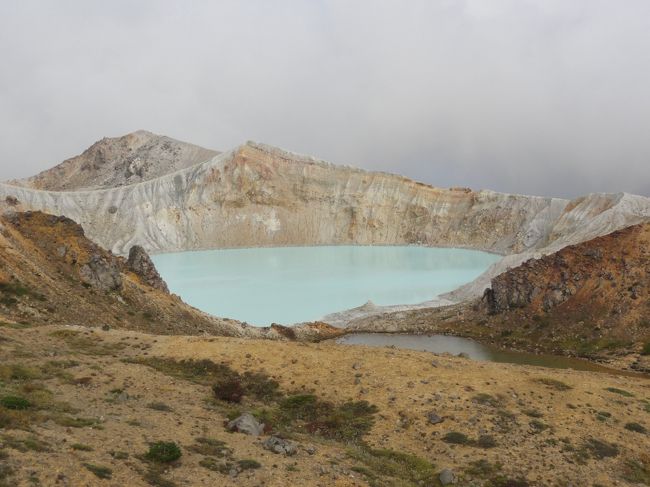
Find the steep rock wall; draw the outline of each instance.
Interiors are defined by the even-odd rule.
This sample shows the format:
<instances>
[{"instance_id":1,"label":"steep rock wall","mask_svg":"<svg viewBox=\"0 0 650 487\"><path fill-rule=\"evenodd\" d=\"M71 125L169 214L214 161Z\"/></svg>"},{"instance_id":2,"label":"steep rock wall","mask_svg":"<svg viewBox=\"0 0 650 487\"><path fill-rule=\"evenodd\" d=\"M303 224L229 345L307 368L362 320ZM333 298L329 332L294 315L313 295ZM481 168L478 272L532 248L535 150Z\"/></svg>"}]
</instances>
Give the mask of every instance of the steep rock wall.
<instances>
[{"instance_id":1,"label":"steep rock wall","mask_svg":"<svg viewBox=\"0 0 650 487\"><path fill-rule=\"evenodd\" d=\"M64 192L42 191L4 184L0 185L0 206L23 210L40 210L69 217L81 223L90 238L119 254L126 254L132 245L141 245L149 252L156 252L229 247L344 244L453 246L492 251L508 256L472 287L465 287L454 299L480 294L494 274L531 256L592 238L647 219L650 215L650 199L624 194L605 194L589 195L574 201L462 189L439 189L398 176L334 165L260 144L248 143L230 152L218 155L209 161L138 184L100 190Z\"/></svg>"}]
</instances>

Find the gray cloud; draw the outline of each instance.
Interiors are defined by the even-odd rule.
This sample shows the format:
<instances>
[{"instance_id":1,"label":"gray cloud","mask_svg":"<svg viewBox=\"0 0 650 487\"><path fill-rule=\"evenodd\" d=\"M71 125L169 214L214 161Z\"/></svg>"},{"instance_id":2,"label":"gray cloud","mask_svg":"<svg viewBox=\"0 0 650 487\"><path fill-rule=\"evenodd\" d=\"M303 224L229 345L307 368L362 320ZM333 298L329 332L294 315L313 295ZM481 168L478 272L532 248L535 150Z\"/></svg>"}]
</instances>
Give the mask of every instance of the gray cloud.
<instances>
[{"instance_id":1,"label":"gray cloud","mask_svg":"<svg viewBox=\"0 0 650 487\"><path fill-rule=\"evenodd\" d=\"M336 0L106 1L93 0L57 1L4 0L0 7L0 180L31 175L79 152L101 137L119 135L142 128L223 151L251 138L336 162L399 173L440 186L460 185L512 192L569 196L595 191L626 191L650 195L650 3L645 0L408 0Z\"/></svg>"}]
</instances>

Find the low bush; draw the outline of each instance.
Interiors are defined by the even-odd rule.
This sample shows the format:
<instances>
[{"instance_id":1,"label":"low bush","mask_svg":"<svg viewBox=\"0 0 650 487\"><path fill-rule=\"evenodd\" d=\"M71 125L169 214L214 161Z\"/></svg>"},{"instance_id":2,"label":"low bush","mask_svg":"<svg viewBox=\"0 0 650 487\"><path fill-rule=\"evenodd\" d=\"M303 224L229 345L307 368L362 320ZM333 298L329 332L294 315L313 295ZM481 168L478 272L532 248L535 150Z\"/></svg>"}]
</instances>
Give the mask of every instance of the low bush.
<instances>
[{"instance_id":1,"label":"low bush","mask_svg":"<svg viewBox=\"0 0 650 487\"><path fill-rule=\"evenodd\" d=\"M555 390L560 391L566 391L571 389L573 387L559 380L554 379L550 378L538 378L533 380Z\"/></svg>"},{"instance_id":2,"label":"low bush","mask_svg":"<svg viewBox=\"0 0 650 487\"><path fill-rule=\"evenodd\" d=\"M647 429L642 425L638 423L634 422L629 422L624 425L626 430L643 434L647 433Z\"/></svg>"},{"instance_id":3,"label":"low bush","mask_svg":"<svg viewBox=\"0 0 650 487\"><path fill-rule=\"evenodd\" d=\"M31 403L26 399L22 397L17 396L13 396L5 396L0 399L0 405L6 409L15 410L25 410L31 408Z\"/></svg>"},{"instance_id":4,"label":"low bush","mask_svg":"<svg viewBox=\"0 0 650 487\"><path fill-rule=\"evenodd\" d=\"M634 397L634 394L631 393L625 390L613 387L609 387L604 390L606 390L613 393L624 396L625 397Z\"/></svg>"},{"instance_id":5,"label":"low bush","mask_svg":"<svg viewBox=\"0 0 650 487\"><path fill-rule=\"evenodd\" d=\"M464 434L459 432L450 432L444 435L442 439L446 443L462 445L466 445L471 443L471 440Z\"/></svg>"},{"instance_id":6,"label":"low bush","mask_svg":"<svg viewBox=\"0 0 650 487\"><path fill-rule=\"evenodd\" d=\"M84 463L83 466L94 474L101 479L112 479L112 471L109 467L100 466L88 463Z\"/></svg>"},{"instance_id":7,"label":"low bush","mask_svg":"<svg viewBox=\"0 0 650 487\"><path fill-rule=\"evenodd\" d=\"M145 459L158 463L169 463L178 460L182 454L178 445L173 442L156 442L151 444L148 451L145 455Z\"/></svg>"},{"instance_id":8,"label":"low bush","mask_svg":"<svg viewBox=\"0 0 650 487\"><path fill-rule=\"evenodd\" d=\"M364 475L372 486L387 485L413 486L424 485L437 485L437 478L435 465L414 455L387 449L374 449L363 444L348 451L348 456L364 465L353 467L353 470ZM379 480L386 477L393 478L394 482L383 482Z\"/></svg>"}]
</instances>

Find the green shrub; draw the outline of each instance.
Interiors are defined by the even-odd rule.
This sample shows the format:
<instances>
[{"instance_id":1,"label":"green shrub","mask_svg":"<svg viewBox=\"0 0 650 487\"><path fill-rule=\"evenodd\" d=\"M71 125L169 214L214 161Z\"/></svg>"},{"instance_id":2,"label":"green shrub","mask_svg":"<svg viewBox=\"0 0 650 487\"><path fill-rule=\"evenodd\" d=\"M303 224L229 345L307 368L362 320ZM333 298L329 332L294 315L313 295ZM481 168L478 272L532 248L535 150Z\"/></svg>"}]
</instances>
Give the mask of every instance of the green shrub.
<instances>
[{"instance_id":1,"label":"green shrub","mask_svg":"<svg viewBox=\"0 0 650 487\"><path fill-rule=\"evenodd\" d=\"M435 465L414 455L387 449L372 449L365 445L361 445L348 451L348 456L353 459L362 462L364 466L353 467L353 470L364 475L371 485L397 485L402 486L437 485ZM395 482L378 482L379 479L383 480L386 476L395 480Z\"/></svg>"},{"instance_id":2,"label":"green shrub","mask_svg":"<svg viewBox=\"0 0 650 487\"><path fill-rule=\"evenodd\" d=\"M550 378L538 378L533 380L550 388L554 389L558 391L566 391L571 389L573 387L559 380L554 379Z\"/></svg>"},{"instance_id":3,"label":"green shrub","mask_svg":"<svg viewBox=\"0 0 650 487\"><path fill-rule=\"evenodd\" d=\"M529 425L532 429L534 434L535 433L539 433L549 428L549 426L540 420L535 419L531 421L530 421Z\"/></svg>"},{"instance_id":4,"label":"green shrub","mask_svg":"<svg viewBox=\"0 0 650 487\"><path fill-rule=\"evenodd\" d=\"M259 469L262 465L258 462L254 460L250 459L245 459L237 461L237 464L241 470L245 471L246 470Z\"/></svg>"},{"instance_id":5,"label":"green shrub","mask_svg":"<svg viewBox=\"0 0 650 487\"><path fill-rule=\"evenodd\" d=\"M611 413L604 411L600 411L596 413L596 419L602 422L604 422L611 418Z\"/></svg>"},{"instance_id":6,"label":"green shrub","mask_svg":"<svg viewBox=\"0 0 650 487\"><path fill-rule=\"evenodd\" d=\"M145 458L156 463L169 463L178 460L182 454L180 449L176 443L172 442L155 442L150 445L149 451L145 454Z\"/></svg>"},{"instance_id":7,"label":"green shrub","mask_svg":"<svg viewBox=\"0 0 650 487\"><path fill-rule=\"evenodd\" d=\"M521 411L526 415L530 417L537 418L541 418L543 417L543 413L536 409L525 409Z\"/></svg>"},{"instance_id":8,"label":"green shrub","mask_svg":"<svg viewBox=\"0 0 650 487\"><path fill-rule=\"evenodd\" d=\"M633 394L629 392L628 391L613 387L609 387L604 390L606 390L613 393L621 395L625 397L634 397L634 394Z\"/></svg>"},{"instance_id":9,"label":"green shrub","mask_svg":"<svg viewBox=\"0 0 650 487\"><path fill-rule=\"evenodd\" d=\"M232 403L240 403L243 397L245 392L240 378L236 377L224 378L215 383L212 387L214 393L217 399Z\"/></svg>"},{"instance_id":10,"label":"green shrub","mask_svg":"<svg viewBox=\"0 0 650 487\"><path fill-rule=\"evenodd\" d=\"M160 402L152 402L147 405L148 409L152 409L157 411L170 412L174 410L169 406L164 403Z\"/></svg>"},{"instance_id":11,"label":"green shrub","mask_svg":"<svg viewBox=\"0 0 650 487\"><path fill-rule=\"evenodd\" d=\"M93 448L87 445L78 443L75 443L71 445L71 447L73 450L84 451L93 451Z\"/></svg>"},{"instance_id":12,"label":"green shrub","mask_svg":"<svg viewBox=\"0 0 650 487\"><path fill-rule=\"evenodd\" d=\"M0 405L7 409L14 410L25 410L31 408L31 403L26 399L22 397L16 396L4 396L0 401Z\"/></svg>"},{"instance_id":13,"label":"green shrub","mask_svg":"<svg viewBox=\"0 0 650 487\"><path fill-rule=\"evenodd\" d=\"M201 437L196 439L196 444L189 447L189 450L205 456L211 456L221 458L230 457L233 451L222 441L210 438L205 438Z\"/></svg>"},{"instance_id":14,"label":"green shrub","mask_svg":"<svg viewBox=\"0 0 650 487\"><path fill-rule=\"evenodd\" d=\"M625 461L623 469L623 478L629 482L644 485L650 485L650 456L646 455L639 459L630 459Z\"/></svg>"},{"instance_id":15,"label":"green shrub","mask_svg":"<svg viewBox=\"0 0 650 487\"><path fill-rule=\"evenodd\" d=\"M587 440L582 447L590 453L593 458L600 459L617 456L619 452L617 445L608 443L601 440L591 438Z\"/></svg>"},{"instance_id":16,"label":"green shrub","mask_svg":"<svg viewBox=\"0 0 650 487\"><path fill-rule=\"evenodd\" d=\"M109 467L100 466L88 463L85 463L82 465L94 474L101 479L111 479L112 475L112 471Z\"/></svg>"},{"instance_id":17,"label":"green shrub","mask_svg":"<svg viewBox=\"0 0 650 487\"><path fill-rule=\"evenodd\" d=\"M479 393L472 398L472 401L478 404L485 405L493 407L498 407L501 405L501 401L489 394L485 393Z\"/></svg>"},{"instance_id":18,"label":"green shrub","mask_svg":"<svg viewBox=\"0 0 650 487\"><path fill-rule=\"evenodd\" d=\"M638 423L634 422L629 422L624 425L625 429L630 431L644 434L647 433L647 429L642 425Z\"/></svg>"},{"instance_id":19,"label":"green shrub","mask_svg":"<svg viewBox=\"0 0 650 487\"><path fill-rule=\"evenodd\" d=\"M466 445L472 442L465 434L458 432L453 431L448 433L443 436L442 440L447 443L453 444Z\"/></svg>"},{"instance_id":20,"label":"green shrub","mask_svg":"<svg viewBox=\"0 0 650 487\"><path fill-rule=\"evenodd\" d=\"M484 448L493 448L497 446L497 443L494 437L490 435L481 435L478 439L477 444L479 447Z\"/></svg>"}]
</instances>

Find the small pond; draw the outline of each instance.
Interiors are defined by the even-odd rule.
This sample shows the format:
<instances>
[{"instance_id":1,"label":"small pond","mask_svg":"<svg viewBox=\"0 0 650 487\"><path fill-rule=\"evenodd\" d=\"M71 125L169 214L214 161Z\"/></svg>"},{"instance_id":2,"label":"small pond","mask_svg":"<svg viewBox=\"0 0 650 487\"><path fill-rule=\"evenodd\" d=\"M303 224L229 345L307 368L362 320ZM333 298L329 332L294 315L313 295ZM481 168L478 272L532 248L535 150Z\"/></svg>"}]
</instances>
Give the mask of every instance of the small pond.
<instances>
[{"instance_id":1,"label":"small pond","mask_svg":"<svg viewBox=\"0 0 650 487\"><path fill-rule=\"evenodd\" d=\"M438 353L448 353L455 355L462 353L474 360L516 364L565 369L601 372L619 375L644 376L637 373L614 370L588 361L574 358L552 355L544 355L522 352L509 351L482 344L470 339L459 337L443 335L424 335L373 333L357 333L344 336L336 340L337 343L349 345L386 346L393 346L397 348Z\"/></svg>"}]
</instances>

